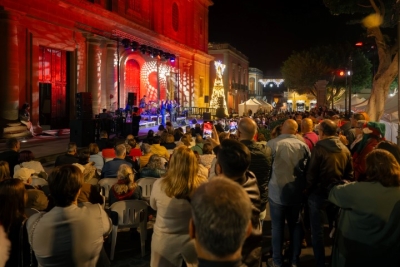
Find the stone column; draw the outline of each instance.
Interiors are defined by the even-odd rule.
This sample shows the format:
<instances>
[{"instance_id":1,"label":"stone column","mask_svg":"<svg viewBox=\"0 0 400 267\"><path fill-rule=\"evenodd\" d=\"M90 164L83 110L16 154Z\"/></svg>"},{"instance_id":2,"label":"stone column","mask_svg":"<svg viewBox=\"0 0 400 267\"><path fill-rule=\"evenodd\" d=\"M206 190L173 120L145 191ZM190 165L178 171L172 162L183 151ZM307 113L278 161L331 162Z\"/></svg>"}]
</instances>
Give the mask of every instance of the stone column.
<instances>
[{"instance_id":1,"label":"stone column","mask_svg":"<svg viewBox=\"0 0 400 267\"><path fill-rule=\"evenodd\" d=\"M17 36L18 32L18 25L19 15L5 10L0 7L0 83L2 94L0 100L0 115L2 123L3 124L8 121L18 120L19 98L19 63L18 40Z\"/></svg>"},{"instance_id":2,"label":"stone column","mask_svg":"<svg viewBox=\"0 0 400 267\"><path fill-rule=\"evenodd\" d=\"M88 45L87 62L87 86L88 92L91 92L92 96L92 107L93 115L100 113L101 103L101 52L100 45L101 39L94 37L89 37L87 40Z\"/></svg>"},{"instance_id":3,"label":"stone column","mask_svg":"<svg viewBox=\"0 0 400 267\"><path fill-rule=\"evenodd\" d=\"M114 42L112 43L108 43L107 46L107 51L106 72L106 84L105 99L102 101L105 103L108 110L113 111L117 109L117 105L112 105L113 102L117 102L117 93L118 95L117 89L116 68L117 65L115 61L116 60L115 56L116 52L116 43ZM110 94L112 94L114 98L110 99L110 98Z\"/></svg>"}]
</instances>

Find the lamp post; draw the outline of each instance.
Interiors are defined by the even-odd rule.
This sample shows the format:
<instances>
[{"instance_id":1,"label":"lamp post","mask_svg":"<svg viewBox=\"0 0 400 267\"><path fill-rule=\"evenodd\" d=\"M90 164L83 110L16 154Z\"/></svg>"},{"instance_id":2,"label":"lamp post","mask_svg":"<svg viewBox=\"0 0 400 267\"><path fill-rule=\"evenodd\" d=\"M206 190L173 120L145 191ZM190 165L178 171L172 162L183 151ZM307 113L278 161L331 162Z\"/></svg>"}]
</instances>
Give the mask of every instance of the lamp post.
<instances>
[{"instance_id":1,"label":"lamp post","mask_svg":"<svg viewBox=\"0 0 400 267\"><path fill-rule=\"evenodd\" d=\"M349 116L351 116L351 106L352 90L352 57L350 54L349 59L349 69L348 73L345 74L348 74L349 72L349 104L348 108Z\"/></svg>"}]
</instances>

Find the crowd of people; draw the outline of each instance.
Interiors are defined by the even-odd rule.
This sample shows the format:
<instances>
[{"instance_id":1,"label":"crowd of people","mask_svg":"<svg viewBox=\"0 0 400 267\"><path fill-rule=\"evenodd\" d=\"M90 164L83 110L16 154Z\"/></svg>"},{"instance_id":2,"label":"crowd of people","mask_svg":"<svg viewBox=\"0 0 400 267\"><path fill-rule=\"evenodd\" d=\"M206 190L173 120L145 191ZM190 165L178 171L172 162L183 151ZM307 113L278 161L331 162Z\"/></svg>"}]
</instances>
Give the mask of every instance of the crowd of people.
<instances>
[{"instance_id":1,"label":"crowd of people","mask_svg":"<svg viewBox=\"0 0 400 267\"><path fill-rule=\"evenodd\" d=\"M15 266L101 266L105 253L102 244L111 231L115 217L107 208L120 200L142 200L142 189L138 183L139 179L150 177L157 178L152 187L149 206L156 213L151 246L151 266L232 266L261 266L262 252L262 227L268 207L271 221L272 239L268 266L299 266L302 247L307 236L311 238L316 266L326 266L328 259L325 254L324 236L327 229L332 233L333 243L331 266L400 266L400 226L400 150L397 145L385 140L385 124L370 121L366 113L354 113L349 119L336 112L320 112L274 114L239 118L228 122L215 120L211 137L204 138L201 124L175 129L169 121L156 132L150 130L142 141L129 134L125 139L110 139L104 131L98 141L85 148L77 148L76 143L69 143L65 154L57 157L52 173L47 173L30 150L20 151L20 142L12 137L6 143L8 150L0 154L0 266ZM98 183L104 178L116 178L108 193L108 199L104 198ZM262 132L263 127L271 131L269 141ZM289 231L289 242L283 237L286 224ZM284 254L284 244L290 244Z\"/></svg>"}]
</instances>

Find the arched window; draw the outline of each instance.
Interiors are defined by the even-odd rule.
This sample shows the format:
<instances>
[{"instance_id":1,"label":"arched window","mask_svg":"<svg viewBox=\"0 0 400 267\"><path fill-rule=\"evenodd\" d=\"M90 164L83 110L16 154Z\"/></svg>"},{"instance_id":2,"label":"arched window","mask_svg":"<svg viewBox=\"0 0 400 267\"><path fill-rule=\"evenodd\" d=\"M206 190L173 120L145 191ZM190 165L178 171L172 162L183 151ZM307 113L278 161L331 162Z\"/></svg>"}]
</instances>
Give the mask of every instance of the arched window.
<instances>
[{"instance_id":1,"label":"arched window","mask_svg":"<svg viewBox=\"0 0 400 267\"><path fill-rule=\"evenodd\" d=\"M179 28L179 12L178 5L175 3L173 3L172 8L172 23L173 29L177 32Z\"/></svg>"}]
</instances>

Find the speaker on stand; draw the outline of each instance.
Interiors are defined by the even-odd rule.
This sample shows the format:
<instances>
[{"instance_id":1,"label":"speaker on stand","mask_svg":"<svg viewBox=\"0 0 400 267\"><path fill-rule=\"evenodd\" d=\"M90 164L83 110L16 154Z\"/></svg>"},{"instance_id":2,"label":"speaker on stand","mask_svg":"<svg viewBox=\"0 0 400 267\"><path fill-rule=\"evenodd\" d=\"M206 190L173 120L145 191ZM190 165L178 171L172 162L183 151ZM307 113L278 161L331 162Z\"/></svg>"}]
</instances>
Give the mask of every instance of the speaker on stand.
<instances>
[{"instance_id":1,"label":"speaker on stand","mask_svg":"<svg viewBox=\"0 0 400 267\"><path fill-rule=\"evenodd\" d=\"M92 104L92 96L90 92L80 92L76 94L76 119L92 119L93 117Z\"/></svg>"}]
</instances>

